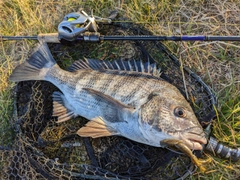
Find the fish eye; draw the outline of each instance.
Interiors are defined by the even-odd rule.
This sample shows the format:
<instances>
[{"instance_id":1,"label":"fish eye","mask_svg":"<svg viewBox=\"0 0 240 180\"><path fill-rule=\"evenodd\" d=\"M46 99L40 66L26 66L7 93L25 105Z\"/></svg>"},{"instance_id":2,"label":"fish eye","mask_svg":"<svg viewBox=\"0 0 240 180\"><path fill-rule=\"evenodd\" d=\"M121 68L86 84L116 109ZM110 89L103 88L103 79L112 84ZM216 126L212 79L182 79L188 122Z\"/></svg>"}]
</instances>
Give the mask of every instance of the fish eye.
<instances>
[{"instance_id":1,"label":"fish eye","mask_svg":"<svg viewBox=\"0 0 240 180\"><path fill-rule=\"evenodd\" d=\"M174 114L179 117L185 117L186 115L183 108L178 107L174 109Z\"/></svg>"}]
</instances>

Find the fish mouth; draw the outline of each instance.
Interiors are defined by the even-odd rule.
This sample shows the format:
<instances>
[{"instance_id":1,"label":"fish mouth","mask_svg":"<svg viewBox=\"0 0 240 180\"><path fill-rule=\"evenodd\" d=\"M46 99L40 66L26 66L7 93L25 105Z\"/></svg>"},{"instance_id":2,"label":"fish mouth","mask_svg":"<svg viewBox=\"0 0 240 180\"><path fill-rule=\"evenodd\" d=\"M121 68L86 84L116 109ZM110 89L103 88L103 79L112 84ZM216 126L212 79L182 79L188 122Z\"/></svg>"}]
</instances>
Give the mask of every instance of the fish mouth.
<instances>
[{"instance_id":1,"label":"fish mouth","mask_svg":"<svg viewBox=\"0 0 240 180\"><path fill-rule=\"evenodd\" d=\"M180 139L183 140L186 145L189 148L193 150L202 150L202 144L207 144L207 140L204 135L198 134L197 134L194 132L189 132L187 133L182 134L184 135L180 134L178 135L180 135Z\"/></svg>"}]
</instances>

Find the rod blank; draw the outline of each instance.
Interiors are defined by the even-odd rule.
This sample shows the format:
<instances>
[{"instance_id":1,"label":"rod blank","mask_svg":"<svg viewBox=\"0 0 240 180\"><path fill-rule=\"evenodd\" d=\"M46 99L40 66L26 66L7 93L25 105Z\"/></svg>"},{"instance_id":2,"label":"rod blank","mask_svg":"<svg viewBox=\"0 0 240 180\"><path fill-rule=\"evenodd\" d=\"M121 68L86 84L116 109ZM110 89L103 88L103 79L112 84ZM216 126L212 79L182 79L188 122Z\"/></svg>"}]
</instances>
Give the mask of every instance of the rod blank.
<instances>
[{"instance_id":1,"label":"rod blank","mask_svg":"<svg viewBox=\"0 0 240 180\"><path fill-rule=\"evenodd\" d=\"M185 35L181 36L105 36L99 37L103 40L131 40L152 41L240 41L240 36L204 36L200 35L194 36L188 36Z\"/></svg>"}]
</instances>

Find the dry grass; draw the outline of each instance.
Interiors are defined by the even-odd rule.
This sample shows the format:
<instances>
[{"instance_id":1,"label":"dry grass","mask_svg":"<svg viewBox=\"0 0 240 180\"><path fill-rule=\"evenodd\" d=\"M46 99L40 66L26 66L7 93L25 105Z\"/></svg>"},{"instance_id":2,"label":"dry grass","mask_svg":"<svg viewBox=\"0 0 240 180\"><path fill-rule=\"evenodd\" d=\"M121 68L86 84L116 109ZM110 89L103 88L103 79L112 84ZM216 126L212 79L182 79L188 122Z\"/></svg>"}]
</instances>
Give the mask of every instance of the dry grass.
<instances>
[{"instance_id":1,"label":"dry grass","mask_svg":"<svg viewBox=\"0 0 240 180\"><path fill-rule=\"evenodd\" d=\"M121 15L125 15L132 21L142 24L157 35L191 35L195 34L216 35L223 35L227 36L236 35L240 35L240 4L239 0L228 0L224 1L218 0L154 0L122 0L114 1L109 0L105 1L101 0L90 1L80 0L62 0L58 1L48 0L44 1L38 0L4 0L0 2L0 34L5 35L36 35L40 33L45 33L56 32L58 23L61 21L64 15L70 12L77 11L80 6L88 13L92 8L97 16L107 16L111 10L118 9ZM218 97L219 103L219 114L218 118L214 123L212 135L221 141L234 147L240 147L240 59L240 46L239 42L166 42L166 45L182 60L184 64L190 67L211 87ZM19 63L24 60L35 42L33 41L14 41L12 42L0 42L0 137L5 139L4 143L8 144L11 139L11 133L5 133L4 129L9 130L8 122L12 115L12 105L11 90L14 85L7 80L13 68ZM210 154L205 155L213 160L208 166L208 172L204 175L199 172L195 173L192 179L236 179L240 177L240 163L233 163L226 160L220 159Z\"/></svg>"}]
</instances>

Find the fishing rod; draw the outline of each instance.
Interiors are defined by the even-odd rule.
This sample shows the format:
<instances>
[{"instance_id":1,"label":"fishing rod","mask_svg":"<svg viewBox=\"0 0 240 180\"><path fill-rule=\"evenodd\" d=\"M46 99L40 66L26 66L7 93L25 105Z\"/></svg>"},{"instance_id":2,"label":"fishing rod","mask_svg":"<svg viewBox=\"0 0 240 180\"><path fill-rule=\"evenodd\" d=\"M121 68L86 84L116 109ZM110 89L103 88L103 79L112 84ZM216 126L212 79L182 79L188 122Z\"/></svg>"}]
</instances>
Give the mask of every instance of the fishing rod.
<instances>
[{"instance_id":1,"label":"fishing rod","mask_svg":"<svg viewBox=\"0 0 240 180\"><path fill-rule=\"evenodd\" d=\"M97 33L87 33L80 36L75 39L77 41L90 41L94 42L110 40L122 40L127 41L125 40L134 41L138 40L143 41L240 41L240 37L238 36L204 36L200 35L194 36L185 36L187 35L179 36L136 36L138 35L132 36L104 36ZM4 41L9 40L21 40L25 39L34 40L38 40L42 39L49 43L60 43L62 39L58 39L58 35L57 33L54 33L50 34L41 34L37 36L0 36L0 40ZM64 38L63 38L63 39L67 40Z\"/></svg>"},{"instance_id":2,"label":"fishing rod","mask_svg":"<svg viewBox=\"0 0 240 180\"><path fill-rule=\"evenodd\" d=\"M182 36L165 36L143 35L121 36L107 36L101 35L98 31L98 24L112 24L112 20L117 16L117 11L113 11L108 18L103 18L96 16L94 16L92 11L90 16L82 10L80 12L67 14L64 18L62 22L58 26L58 33L40 34L36 36L0 36L0 41L15 40L21 40L25 39L34 40L44 41L48 43L73 43L81 41L97 42L106 41L118 40L127 41L125 40L134 41L181 41L240 41L240 36L203 36L205 35L189 36L184 35ZM231 159L233 161L238 161L240 158L240 149L236 148L231 148L219 142L214 138L208 135L209 139L208 143L204 149L210 151L222 157Z\"/></svg>"},{"instance_id":3,"label":"fishing rod","mask_svg":"<svg viewBox=\"0 0 240 180\"><path fill-rule=\"evenodd\" d=\"M185 35L179 36L158 36L144 35L122 36L108 36L100 35L100 33L96 32L88 32L82 33L77 36L76 37L75 33L73 37L68 31L63 34L68 34L70 35L66 36L62 36L64 35L62 34L56 33L40 34L36 36L0 36L0 41L15 40L22 40L26 39L31 40L42 40L48 43L59 43L63 40L70 42L87 41L95 42L106 41L118 40L125 41L137 41L135 40L142 41L240 41L240 36L206 36L202 35L190 36Z\"/></svg>"},{"instance_id":4,"label":"fishing rod","mask_svg":"<svg viewBox=\"0 0 240 180\"><path fill-rule=\"evenodd\" d=\"M111 24L113 19L117 16L117 11L113 11L108 18L103 18L93 15L93 11L90 16L82 10L80 12L67 14L64 18L62 22L58 26L58 33L40 34L36 36L0 36L0 41L15 40L24 40L22 39L37 40L44 41L50 43L76 42L83 41L97 42L106 41L118 40L125 41L134 41L138 40L143 41L240 41L240 36L214 36L196 35L190 36L186 35L176 36L166 36L144 35L118 36L111 36L101 35L98 31L98 24Z\"/></svg>"}]
</instances>

